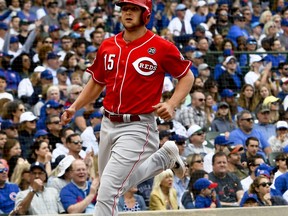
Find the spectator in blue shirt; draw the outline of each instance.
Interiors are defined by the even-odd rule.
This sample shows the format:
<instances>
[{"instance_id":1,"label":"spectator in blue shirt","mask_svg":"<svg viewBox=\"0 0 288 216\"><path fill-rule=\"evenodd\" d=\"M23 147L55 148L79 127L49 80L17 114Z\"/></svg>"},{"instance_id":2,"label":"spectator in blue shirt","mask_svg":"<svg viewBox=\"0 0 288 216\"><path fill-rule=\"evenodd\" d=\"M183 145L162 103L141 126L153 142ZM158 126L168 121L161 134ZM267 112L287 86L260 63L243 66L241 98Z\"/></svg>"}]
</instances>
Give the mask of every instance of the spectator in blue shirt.
<instances>
[{"instance_id":1,"label":"spectator in blue shirt","mask_svg":"<svg viewBox=\"0 0 288 216\"><path fill-rule=\"evenodd\" d=\"M9 214L14 208L15 204L16 196L19 191L19 187L15 184L7 183L8 175L8 168L6 167L0 161L0 214Z\"/></svg>"},{"instance_id":2,"label":"spectator in blue shirt","mask_svg":"<svg viewBox=\"0 0 288 216\"><path fill-rule=\"evenodd\" d=\"M194 194L196 195L195 203L195 207L198 208L212 208L221 207L221 205L218 197L215 190L212 190L218 186L218 184L216 183L214 183L210 181L206 178L200 178L195 182L193 186L196 191L198 195Z\"/></svg>"},{"instance_id":3,"label":"spectator in blue shirt","mask_svg":"<svg viewBox=\"0 0 288 216\"><path fill-rule=\"evenodd\" d=\"M232 131L231 132L229 138L230 141L233 142L238 145L240 144L244 146L245 144L246 139L252 136L257 138L259 141L259 150L262 155L266 154L267 155L271 153L272 151L270 145L266 139L261 132L254 128L254 120L250 111L244 110L237 114L237 122L238 128Z\"/></svg>"},{"instance_id":4,"label":"spectator in blue shirt","mask_svg":"<svg viewBox=\"0 0 288 216\"><path fill-rule=\"evenodd\" d=\"M86 165L84 161L80 159L78 159L72 162L72 178L71 182L63 188L60 193L60 198L64 208L67 213L90 213L94 212L94 209L96 201L97 188L99 185L99 180L95 179L91 182L92 181L87 181L88 173Z\"/></svg>"},{"instance_id":5,"label":"spectator in blue shirt","mask_svg":"<svg viewBox=\"0 0 288 216\"><path fill-rule=\"evenodd\" d=\"M284 55L277 53L275 54L268 54L268 55L264 57L264 61L268 62L272 62L272 67L277 68L278 68L280 62L286 62L286 57ZM274 40L271 40L270 47L271 47L271 51L280 52L284 51L283 50L279 38L275 38Z\"/></svg>"}]
</instances>

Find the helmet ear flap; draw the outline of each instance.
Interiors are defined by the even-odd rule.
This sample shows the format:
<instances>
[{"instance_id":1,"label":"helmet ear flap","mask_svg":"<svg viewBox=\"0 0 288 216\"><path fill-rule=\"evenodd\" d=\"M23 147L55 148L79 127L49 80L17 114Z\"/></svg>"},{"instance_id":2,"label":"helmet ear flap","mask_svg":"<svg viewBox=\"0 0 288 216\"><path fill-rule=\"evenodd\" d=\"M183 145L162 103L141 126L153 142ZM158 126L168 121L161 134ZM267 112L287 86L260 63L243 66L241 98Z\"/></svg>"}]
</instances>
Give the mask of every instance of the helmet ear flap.
<instances>
[{"instance_id":1,"label":"helmet ear flap","mask_svg":"<svg viewBox=\"0 0 288 216\"><path fill-rule=\"evenodd\" d=\"M145 10L142 15L142 18L146 26L146 23L147 25L150 19L151 13L147 10Z\"/></svg>"}]
</instances>

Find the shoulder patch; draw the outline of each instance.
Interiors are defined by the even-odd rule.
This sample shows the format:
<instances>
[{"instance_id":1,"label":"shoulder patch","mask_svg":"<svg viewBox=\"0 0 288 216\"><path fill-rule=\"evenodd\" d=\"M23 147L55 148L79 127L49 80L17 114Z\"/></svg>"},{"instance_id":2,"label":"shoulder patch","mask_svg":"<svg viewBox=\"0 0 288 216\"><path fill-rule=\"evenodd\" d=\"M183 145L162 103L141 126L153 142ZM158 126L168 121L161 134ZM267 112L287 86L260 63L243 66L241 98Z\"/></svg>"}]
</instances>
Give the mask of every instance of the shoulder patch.
<instances>
[{"instance_id":1,"label":"shoulder patch","mask_svg":"<svg viewBox=\"0 0 288 216\"><path fill-rule=\"evenodd\" d=\"M152 47L148 49L148 53L151 55L154 55L156 52L156 48Z\"/></svg>"}]
</instances>

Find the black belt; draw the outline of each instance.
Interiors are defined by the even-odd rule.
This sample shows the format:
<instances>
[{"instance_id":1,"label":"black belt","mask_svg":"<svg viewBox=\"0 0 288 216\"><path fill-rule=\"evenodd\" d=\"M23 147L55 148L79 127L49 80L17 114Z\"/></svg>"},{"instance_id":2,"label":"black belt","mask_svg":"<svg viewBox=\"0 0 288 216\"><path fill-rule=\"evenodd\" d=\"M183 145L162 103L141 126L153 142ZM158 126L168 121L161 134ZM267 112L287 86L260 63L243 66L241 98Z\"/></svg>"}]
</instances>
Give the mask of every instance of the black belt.
<instances>
[{"instance_id":1,"label":"black belt","mask_svg":"<svg viewBox=\"0 0 288 216\"><path fill-rule=\"evenodd\" d=\"M141 120L139 115L123 114L111 114L105 110L104 113L105 116L109 119L110 119L111 122L116 122L120 123L127 122L132 122L139 121Z\"/></svg>"}]
</instances>

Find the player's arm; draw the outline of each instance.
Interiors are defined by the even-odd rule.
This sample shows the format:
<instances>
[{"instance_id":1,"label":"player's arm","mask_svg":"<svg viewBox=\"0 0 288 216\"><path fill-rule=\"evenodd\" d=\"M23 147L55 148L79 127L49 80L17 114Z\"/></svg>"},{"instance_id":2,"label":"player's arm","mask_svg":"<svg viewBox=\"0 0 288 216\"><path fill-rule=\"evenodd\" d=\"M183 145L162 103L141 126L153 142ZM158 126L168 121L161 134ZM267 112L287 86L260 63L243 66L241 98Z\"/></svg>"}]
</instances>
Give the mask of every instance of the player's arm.
<instances>
[{"instance_id":1,"label":"player's arm","mask_svg":"<svg viewBox=\"0 0 288 216\"><path fill-rule=\"evenodd\" d=\"M77 110L90 103L88 102L90 102L98 98L104 88L105 87L97 83L91 78L79 96L73 104L66 110L64 112L61 117L61 124L64 125L70 122L73 116Z\"/></svg>"},{"instance_id":2,"label":"player's arm","mask_svg":"<svg viewBox=\"0 0 288 216\"><path fill-rule=\"evenodd\" d=\"M191 70L189 70L186 74L185 76L180 79L179 80L175 88L175 90L171 98L166 102L157 104L158 105L153 106L158 116L165 120L170 120L173 116L175 108L176 108L187 95L190 91L194 82L194 78L193 74Z\"/></svg>"}]
</instances>

